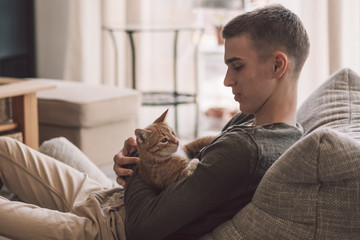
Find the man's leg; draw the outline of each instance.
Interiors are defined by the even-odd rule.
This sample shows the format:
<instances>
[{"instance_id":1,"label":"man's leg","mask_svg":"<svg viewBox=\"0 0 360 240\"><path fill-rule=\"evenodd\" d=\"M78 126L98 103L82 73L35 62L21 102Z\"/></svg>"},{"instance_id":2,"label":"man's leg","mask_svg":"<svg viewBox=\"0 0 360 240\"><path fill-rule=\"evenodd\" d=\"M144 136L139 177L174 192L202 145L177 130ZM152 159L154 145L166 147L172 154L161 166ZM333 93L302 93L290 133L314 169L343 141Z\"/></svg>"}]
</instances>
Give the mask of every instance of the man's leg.
<instances>
[{"instance_id":1,"label":"man's leg","mask_svg":"<svg viewBox=\"0 0 360 240\"><path fill-rule=\"evenodd\" d=\"M107 229L101 229L99 223L104 221L104 217L100 214L93 215L93 207L79 215L69 212L74 209L76 205L86 200L91 192L103 190L102 186L98 183L90 179L84 174L52 158L38 152L12 139L0 137L0 178L2 182L9 190L17 195L23 202L10 201L4 198L0 198L0 234L15 239L48 239L52 238L57 239L100 239L100 235L106 239L108 235Z\"/></svg>"},{"instance_id":2,"label":"man's leg","mask_svg":"<svg viewBox=\"0 0 360 240\"><path fill-rule=\"evenodd\" d=\"M46 155L40 153L15 140L8 138L0 137L0 180L9 190L17 195L22 201L47 208L66 212L71 210L73 206L87 199L88 195L92 192L104 189L100 184L92 180L82 173Z\"/></svg>"},{"instance_id":3,"label":"man's leg","mask_svg":"<svg viewBox=\"0 0 360 240\"><path fill-rule=\"evenodd\" d=\"M0 197L0 210L1 214L0 223L0 235L13 239L27 239L29 240L34 239L38 240L43 239L85 239L101 239L99 235L99 226L89 219L89 218L77 216L71 213L65 213L40 207L30 204L14 201L10 201L4 198Z\"/></svg>"}]
</instances>

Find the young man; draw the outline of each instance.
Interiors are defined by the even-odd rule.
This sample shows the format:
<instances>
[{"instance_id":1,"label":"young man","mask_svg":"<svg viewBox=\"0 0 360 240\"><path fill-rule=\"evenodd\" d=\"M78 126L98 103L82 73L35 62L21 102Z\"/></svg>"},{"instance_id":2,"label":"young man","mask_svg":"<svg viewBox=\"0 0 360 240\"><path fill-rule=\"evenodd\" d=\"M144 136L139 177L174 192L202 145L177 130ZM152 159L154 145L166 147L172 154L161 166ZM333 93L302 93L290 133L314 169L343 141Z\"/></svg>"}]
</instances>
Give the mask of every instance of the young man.
<instances>
[{"instance_id":1,"label":"young man","mask_svg":"<svg viewBox=\"0 0 360 240\"><path fill-rule=\"evenodd\" d=\"M280 6L272 6L239 16L232 21L224 28L223 35L225 39L225 63L229 67L223 84L232 88L236 100L240 105L240 109L243 113L236 116L229 122L216 140L197 155L201 162L193 175L176 183L161 193L155 191L140 180L136 169L132 175L132 170L121 168L124 164L138 162L137 158L123 157L136 147L132 138L126 141L123 151L114 157L114 169L118 176L119 183L124 183L122 177L131 174L126 183L125 201L126 205L126 233L128 239L197 239L234 215L250 201L260 180L267 170L280 155L302 136L302 129L295 122L297 82L302 66L308 54L309 44L306 33L299 19L291 12ZM0 235L15 239L125 239L124 221L123 190L119 188L110 188L92 180L86 175L48 156L42 154L13 139L0 137L0 186L3 184L20 198L23 202L11 201L0 197Z\"/></svg>"},{"instance_id":2,"label":"young man","mask_svg":"<svg viewBox=\"0 0 360 240\"><path fill-rule=\"evenodd\" d=\"M309 51L309 39L301 22L295 14L281 6L276 5L246 13L235 18L224 27L225 51L224 60L228 68L224 81L224 85L232 88L235 101L239 102L241 113L236 116L226 125L218 138L200 152L197 157L201 162L193 175L176 183L161 193L158 193L141 181L137 171L121 168L125 164L139 162L137 158L124 157L137 146L132 138L125 142L124 149L114 157L114 170L118 176L118 183L125 185L123 176L132 175L126 182L125 198L126 212L126 232L128 239L197 239L223 222L230 219L250 201L263 175L276 159L302 136L302 127L296 124L297 88L300 73Z\"/></svg>"}]
</instances>

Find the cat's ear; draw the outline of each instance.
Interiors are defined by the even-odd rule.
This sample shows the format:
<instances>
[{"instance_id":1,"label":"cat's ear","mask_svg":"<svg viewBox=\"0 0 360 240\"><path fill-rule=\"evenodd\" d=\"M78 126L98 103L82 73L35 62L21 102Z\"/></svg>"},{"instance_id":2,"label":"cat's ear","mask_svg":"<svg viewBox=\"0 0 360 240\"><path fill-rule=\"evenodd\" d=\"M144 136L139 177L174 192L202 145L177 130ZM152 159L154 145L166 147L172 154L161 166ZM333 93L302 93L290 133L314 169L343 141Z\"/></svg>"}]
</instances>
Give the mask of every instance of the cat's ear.
<instances>
[{"instance_id":1,"label":"cat's ear","mask_svg":"<svg viewBox=\"0 0 360 240\"><path fill-rule=\"evenodd\" d=\"M170 109L167 109L161 116L154 121L154 123L159 123L164 122L165 119L168 111Z\"/></svg>"},{"instance_id":2,"label":"cat's ear","mask_svg":"<svg viewBox=\"0 0 360 240\"><path fill-rule=\"evenodd\" d=\"M136 141L140 143L144 143L149 134L149 132L147 130L143 129L136 129L135 131Z\"/></svg>"}]
</instances>

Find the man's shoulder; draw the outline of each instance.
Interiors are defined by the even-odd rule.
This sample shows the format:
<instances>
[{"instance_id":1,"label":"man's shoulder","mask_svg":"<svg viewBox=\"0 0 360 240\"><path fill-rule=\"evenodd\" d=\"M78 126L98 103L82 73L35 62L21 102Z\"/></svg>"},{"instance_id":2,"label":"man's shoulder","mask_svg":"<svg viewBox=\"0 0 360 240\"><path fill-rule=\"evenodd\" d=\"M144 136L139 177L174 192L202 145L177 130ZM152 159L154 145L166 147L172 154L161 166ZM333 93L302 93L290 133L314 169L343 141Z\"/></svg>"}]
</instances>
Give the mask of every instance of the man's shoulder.
<instances>
[{"instance_id":1,"label":"man's shoulder","mask_svg":"<svg viewBox=\"0 0 360 240\"><path fill-rule=\"evenodd\" d=\"M302 127L300 125L294 126L288 125L284 123L275 123L265 126L251 126L240 124L235 124L229 127L223 131L218 140L217 145L229 149L233 149L238 148L237 151L243 151L247 149L251 149L253 151L260 150L260 152L264 152L260 149L264 149L270 148L275 149L283 149L284 146L289 147L297 141L302 137L303 133Z\"/></svg>"}]
</instances>

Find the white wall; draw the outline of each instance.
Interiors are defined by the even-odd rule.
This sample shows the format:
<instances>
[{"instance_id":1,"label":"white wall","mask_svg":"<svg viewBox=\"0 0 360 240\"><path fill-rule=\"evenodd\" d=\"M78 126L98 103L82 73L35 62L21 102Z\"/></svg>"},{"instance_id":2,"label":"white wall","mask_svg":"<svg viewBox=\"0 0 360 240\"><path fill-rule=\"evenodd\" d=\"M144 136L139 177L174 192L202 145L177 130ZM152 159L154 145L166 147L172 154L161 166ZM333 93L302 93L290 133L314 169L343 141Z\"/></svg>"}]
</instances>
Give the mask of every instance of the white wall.
<instances>
[{"instance_id":1,"label":"white wall","mask_svg":"<svg viewBox=\"0 0 360 240\"><path fill-rule=\"evenodd\" d=\"M63 78L66 43L69 0L35 0L35 12L36 44L36 54L37 76L43 78L50 78L61 79Z\"/></svg>"}]
</instances>

